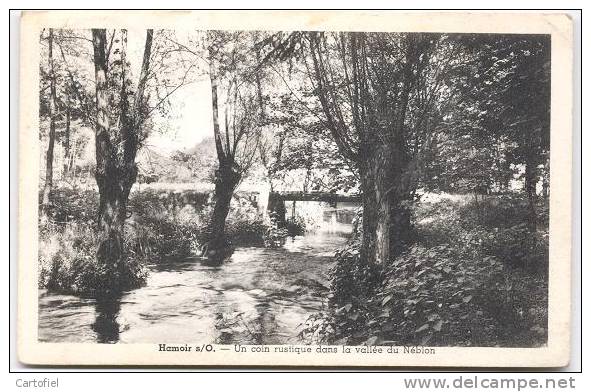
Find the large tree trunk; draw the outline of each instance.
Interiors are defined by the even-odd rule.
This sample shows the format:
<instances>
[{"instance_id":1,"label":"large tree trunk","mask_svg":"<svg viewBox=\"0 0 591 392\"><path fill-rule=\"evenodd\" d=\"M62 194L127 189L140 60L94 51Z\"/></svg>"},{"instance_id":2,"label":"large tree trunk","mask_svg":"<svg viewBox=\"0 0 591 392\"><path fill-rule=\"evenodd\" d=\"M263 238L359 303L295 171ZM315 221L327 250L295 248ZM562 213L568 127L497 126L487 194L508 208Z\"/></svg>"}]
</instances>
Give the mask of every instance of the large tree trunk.
<instances>
[{"instance_id":1,"label":"large tree trunk","mask_svg":"<svg viewBox=\"0 0 591 392\"><path fill-rule=\"evenodd\" d=\"M360 164L360 171L362 198L362 206L363 210L362 221L362 231L363 235L361 253L361 259L370 264L376 263L377 256L375 252L378 215L378 208L375 189L375 177L376 165L371 163L371 158L368 156L366 161Z\"/></svg>"},{"instance_id":2,"label":"large tree trunk","mask_svg":"<svg viewBox=\"0 0 591 392\"><path fill-rule=\"evenodd\" d=\"M234 169L231 165L223 163L216 172L215 187L215 191L213 199L214 207L208 229L207 255L211 257L215 257L222 254L222 251L229 246L229 242L226 237L225 229L226 225L226 221L230 208L231 200L235 189L240 181L241 177L240 173Z\"/></svg>"},{"instance_id":3,"label":"large tree trunk","mask_svg":"<svg viewBox=\"0 0 591 392\"><path fill-rule=\"evenodd\" d=\"M119 183L120 170L118 170L115 153L115 149L111 141L109 118L107 72L107 63L105 50L106 44L106 31L102 29L93 29L93 39L96 87L96 103L97 107L95 136L96 162L96 169L95 176L99 191L100 198L98 215L99 243L97 254L97 258L100 264L104 265L111 269L116 268L122 260L123 250L123 228L125 217L126 200L123 196L124 190Z\"/></svg>"},{"instance_id":4,"label":"large tree trunk","mask_svg":"<svg viewBox=\"0 0 591 392\"><path fill-rule=\"evenodd\" d=\"M130 170L125 176L116 168L110 165L104 165L99 169L97 166L96 179L99 189L100 200L99 203L99 219L98 223L100 239L97 255L98 261L102 264L117 269L122 266L118 265L123 261L124 244L123 242L124 228L124 224L127 216L127 203L130 190L135 180L137 174L137 170Z\"/></svg>"},{"instance_id":5,"label":"large tree trunk","mask_svg":"<svg viewBox=\"0 0 591 392\"><path fill-rule=\"evenodd\" d=\"M116 272L123 268L124 240L124 225L127 214L127 204L130 190L137 178L137 167L135 160L138 147L138 134L140 123L139 110L147 77L152 39L152 31L148 29L140 78L132 107L129 102L130 95L127 90L130 84L126 70L125 48L126 49L126 35L123 30L122 45L120 52L123 69L122 74L122 87L120 102L119 128L111 128L109 115L106 48L106 29L92 29L93 38L96 91L96 118L95 133L96 167L95 177L99 190L100 198L98 216L99 242L96 259L116 278ZM117 280L108 283L117 288Z\"/></svg>"},{"instance_id":6,"label":"large tree trunk","mask_svg":"<svg viewBox=\"0 0 591 392\"><path fill-rule=\"evenodd\" d=\"M360 168L363 210L363 223L362 258L369 263L383 264L399 255L405 248L410 238L410 215L407 205L410 193L410 188L406 171L407 160L403 151L399 151L394 145L374 145L365 149L364 159L360 164Z\"/></svg>"},{"instance_id":7,"label":"large tree trunk","mask_svg":"<svg viewBox=\"0 0 591 392\"><path fill-rule=\"evenodd\" d=\"M50 127L49 125L48 146L46 156L46 164L45 183L43 189L41 219L43 220L47 220L47 209L49 205L49 198L53 183L53 169L54 151L56 122L56 81L53 58L53 29L49 29L49 39L48 62L50 74L50 88L49 107Z\"/></svg>"}]
</instances>

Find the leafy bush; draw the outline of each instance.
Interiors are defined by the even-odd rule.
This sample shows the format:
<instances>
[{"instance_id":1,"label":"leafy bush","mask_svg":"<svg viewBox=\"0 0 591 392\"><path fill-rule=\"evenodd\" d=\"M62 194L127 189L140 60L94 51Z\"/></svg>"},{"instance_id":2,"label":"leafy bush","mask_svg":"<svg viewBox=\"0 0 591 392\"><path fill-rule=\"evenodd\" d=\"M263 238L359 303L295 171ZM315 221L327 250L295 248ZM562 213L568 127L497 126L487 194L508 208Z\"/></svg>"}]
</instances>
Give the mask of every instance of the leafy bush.
<instances>
[{"instance_id":1,"label":"leafy bush","mask_svg":"<svg viewBox=\"0 0 591 392\"><path fill-rule=\"evenodd\" d=\"M544 272L548 262L548 242L547 229L532 233L525 227L524 203L511 196L505 198L481 200L477 203L466 198L446 199L416 205L413 212L417 240L405 253L383 266L368 266L359 259L359 245L360 231L356 229L351 240L343 250L337 252L328 309L312 316L302 330L302 337L310 341L343 344L371 344L475 346L520 346L531 347L545 344L547 336L547 276ZM545 219L543 209L539 207L541 223Z\"/></svg>"},{"instance_id":2,"label":"leafy bush","mask_svg":"<svg viewBox=\"0 0 591 392\"><path fill-rule=\"evenodd\" d=\"M65 224L69 222L92 222L96 220L99 201L98 193L93 190L87 190L67 188L53 188L50 194L50 202L47 215L52 222L59 224ZM39 196L40 206L42 194L40 191Z\"/></svg>"},{"instance_id":3,"label":"leafy bush","mask_svg":"<svg viewBox=\"0 0 591 392\"><path fill-rule=\"evenodd\" d=\"M254 205L248 200L244 198L235 196L232 201L230 212L226 221L226 234L233 245L263 246L265 235L269 227L265 222Z\"/></svg>"},{"instance_id":4,"label":"leafy bush","mask_svg":"<svg viewBox=\"0 0 591 392\"><path fill-rule=\"evenodd\" d=\"M497 257L506 264L515 267L520 267L537 272L546 272L548 265L548 248L549 250L548 235L545 233L533 233L527 228L526 224L523 223L518 225L503 229L499 229L495 228L493 232L489 234L483 244L483 250L487 253Z\"/></svg>"},{"instance_id":5,"label":"leafy bush","mask_svg":"<svg viewBox=\"0 0 591 392\"><path fill-rule=\"evenodd\" d=\"M197 224L186 223L182 223L169 219L161 217L143 217L134 222L130 222L126 227L126 241L129 245L128 250L138 257L148 259L155 263L164 260L184 258L190 256L199 232L200 228Z\"/></svg>"},{"instance_id":6,"label":"leafy bush","mask_svg":"<svg viewBox=\"0 0 591 392\"><path fill-rule=\"evenodd\" d=\"M95 230L91 225L84 223L71 223L63 227L49 224L41 228L39 239L39 266L38 281L39 287L59 292L94 296L114 291L123 291L144 285L147 275L147 271L141 259L129 257L123 262L111 269L99 264L96 258L96 251L98 244L98 237Z\"/></svg>"},{"instance_id":7,"label":"leafy bush","mask_svg":"<svg viewBox=\"0 0 591 392\"><path fill-rule=\"evenodd\" d=\"M488 197L478 202L470 201L456 201L444 200L438 203L424 203L415 208L416 231L420 243L428 247L446 244L459 249L469 249L473 252L482 252L486 255L492 256L509 266L526 268L534 272L546 272L548 264L548 215L547 202L541 201L538 207L539 230L533 234L527 227L526 202L511 194L504 196Z\"/></svg>"},{"instance_id":8,"label":"leafy bush","mask_svg":"<svg viewBox=\"0 0 591 392\"><path fill-rule=\"evenodd\" d=\"M505 228L517 225L527 220L527 201L519 194L508 193L508 194L489 196L478 196L470 197L469 202L463 205L463 208L458 209L459 214L462 221L468 224L477 224L489 228Z\"/></svg>"},{"instance_id":9,"label":"leafy bush","mask_svg":"<svg viewBox=\"0 0 591 392\"><path fill-rule=\"evenodd\" d=\"M278 227L277 225L273 225L268 227L264 234L263 238L263 242L266 247L273 248L277 248L283 246L289 234L287 229L282 227Z\"/></svg>"},{"instance_id":10,"label":"leafy bush","mask_svg":"<svg viewBox=\"0 0 591 392\"><path fill-rule=\"evenodd\" d=\"M335 303L341 304L345 301L363 302L367 297L371 296L381 281L383 273L383 269L379 265L364 263L360 261L360 241L356 240L349 242L344 248L337 251L335 255L336 261L334 268L331 270L332 282L331 286Z\"/></svg>"},{"instance_id":11,"label":"leafy bush","mask_svg":"<svg viewBox=\"0 0 591 392\"><path fill-rule=\"evenodd\" d=\"M472 335L472 325L468 321L477 319L481 315L474 297L490 294L490 280L503 271L503 265L493 257L472 258L470 254L458 254L456 249L452 249L443 244L430 249L416 244L409 251L398 258L388 267L386 279L378 297L382 310L381 317L395 327L386 338L399 342L424 345L428 343L438 345L457 344L459 339L464 339Z\"/></svg>"}]
</instances>

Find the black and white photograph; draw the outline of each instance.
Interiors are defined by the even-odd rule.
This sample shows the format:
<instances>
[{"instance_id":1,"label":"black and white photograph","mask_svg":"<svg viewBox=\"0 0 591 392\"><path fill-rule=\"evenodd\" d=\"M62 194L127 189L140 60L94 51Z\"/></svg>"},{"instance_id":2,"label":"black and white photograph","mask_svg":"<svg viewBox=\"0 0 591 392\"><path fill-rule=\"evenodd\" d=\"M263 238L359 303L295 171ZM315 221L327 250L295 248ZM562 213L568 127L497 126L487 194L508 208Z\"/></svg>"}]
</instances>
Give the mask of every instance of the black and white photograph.
<instances>
[{"instance_id":1,"label":"black and white photograph","mask_svg":"<svg viewBox=\"0 0 591 392\"><path fill-rule=\"evenodd\" d=\"M568 312L569 301L550 306L549 281L568 283L569 259L551 257L552 229L556 176L571 175L554 171L556 131L570 141L569 120L558 122L553 113L554 41L552 33L436 31L384 31L378 28L229 29L179 23L177 27L141 24L98 23L84 27L46 23L36 29L31 69L37 89L26 97L36 117L30 125L35 189L35 259L28 260L36 286L29 294L36 305L33 329L37 345L78 343L98 347L152 345L152 355L189 350L236 355L252 348L287 358L310 347L318 355L342 354L347 347L393 355L413 353L420 360L446 348L549 349L551 310ZM559 235L552 246L561 247Z\"/></svg>"}]
</instances>

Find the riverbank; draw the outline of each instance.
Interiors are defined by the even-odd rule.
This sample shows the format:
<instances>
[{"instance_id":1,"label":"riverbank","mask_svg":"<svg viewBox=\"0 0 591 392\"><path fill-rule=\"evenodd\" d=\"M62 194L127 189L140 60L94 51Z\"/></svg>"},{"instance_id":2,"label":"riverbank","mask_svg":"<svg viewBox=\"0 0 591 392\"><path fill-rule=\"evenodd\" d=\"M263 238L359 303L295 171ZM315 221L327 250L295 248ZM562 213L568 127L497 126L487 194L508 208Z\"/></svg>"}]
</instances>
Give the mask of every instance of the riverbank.
<instances>
[{"instance_id":1,"label":"riverbank","mask_svg":"<svg viewBox=\"0 0 591 392\"><path fill-rule=\"evenodd\" d=\"M203 235L209 213L208 195L197 193L181 198L172 196L169 190L148 190L131 192L128 210L131 216L126 220L125 235L126 262L120 265L115 273L106 270L97 264L95 255L98 243L95 220L98 209L98 193L91 189L81 190L59 188L52 190L48 221L39 225L39 263L38 286L55 292L93 296L101 290L101 283L108 279L118 279L121 291L140 287L145 284L148 273L146 265L176 260L199 254L200 244L204 242ZM227 220L226 233L234 246L248 245L253 246L262 246L268 228L256 208L248 199L237 197L232 200L230 213Z\"/></svg>"},{"instance_id":2,"label":"riverbank","mask_svg":"<svg viewBox=\"0 0 591 392\"><path fill-rule=\"evenodd\" d=\"M548 260L548 237L547 226L548 212L547 201L541 199L538 206L539 230L533 234L525 227L526 215L525 201L513 195L484 197L476 202L471 196L427 197L413 208L414 234L415 241L404 254L386 265L374 266L359 262L360 234L358 229L346 246L337 253L337 263L331 273L332 283L329 295L331 307L310 317L302 335L310 342L336 344L387 344L402 345L538 347L547 342Z\"/></svg>"}]
</instances>

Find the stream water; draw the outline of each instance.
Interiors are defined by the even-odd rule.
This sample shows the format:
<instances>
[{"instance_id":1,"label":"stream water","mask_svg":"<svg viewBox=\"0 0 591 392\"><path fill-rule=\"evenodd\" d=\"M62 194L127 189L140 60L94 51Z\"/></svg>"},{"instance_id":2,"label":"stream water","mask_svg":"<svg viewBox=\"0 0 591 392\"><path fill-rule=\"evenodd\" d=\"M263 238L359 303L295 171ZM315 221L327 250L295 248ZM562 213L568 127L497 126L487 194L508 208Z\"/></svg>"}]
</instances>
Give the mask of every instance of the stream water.
<instances>
[{"instance_id":1,"label":"stream water","mask_svg":"<svg viewBox=\"0 0 591 392\"><path fill-rule=\"evenodd\" d=\"M202 342L224 344L236 343L249 344L288 344L300 342L298 335L308 317L324 307L328 290L328 271L332 265L334 252L345 243L351 225L340 224L337 230L326 230L288 239L284 247L275 249L257 248L238 248L227 262L218 267L208 267L193 259L151 266L147 286L127 292L120 299L104 302L73 296L53 294L42 289L39 293L39 317L38 338L44 342L157 343Z\"/></svg>"}]
</instances>

